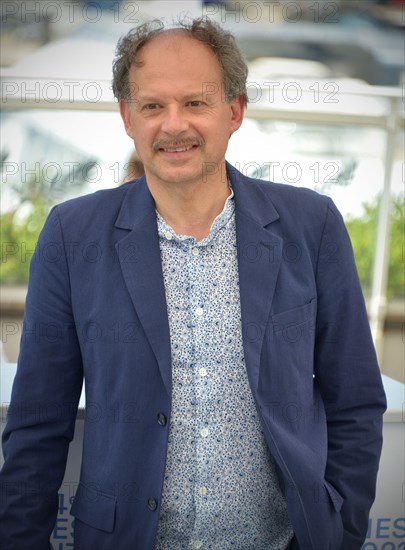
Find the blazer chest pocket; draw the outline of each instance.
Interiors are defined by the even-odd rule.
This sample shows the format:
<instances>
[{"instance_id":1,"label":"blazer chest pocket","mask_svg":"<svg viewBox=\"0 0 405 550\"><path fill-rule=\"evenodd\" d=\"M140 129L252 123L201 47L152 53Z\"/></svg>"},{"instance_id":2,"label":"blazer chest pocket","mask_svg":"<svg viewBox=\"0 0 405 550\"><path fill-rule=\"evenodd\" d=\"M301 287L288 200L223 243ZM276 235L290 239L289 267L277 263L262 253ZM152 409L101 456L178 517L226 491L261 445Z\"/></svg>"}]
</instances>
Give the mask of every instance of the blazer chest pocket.
<instances>
[{"instance_id":1,"label":"blazer chest pocket","mask_svg":"<svg viewBox=\"0 0 405 550\"><path fill-rule=\"evenodd\" d=\"M298 385L304 383L312 386L313 378L313 367L316 311L316 298L310 302L298 307L275 314L271 317L268 351L273 365L277 366L278 375L286 384L290 383Z\"/></svg>"},{"instance_id":2,"label":"blazer chest pocket","mask_svg":"<svg viewBox=\"0 0 405 550\"><path fill-rule=\"evenodd\" d=\"M315 328L316 306L316 297L307 304L294 308L272 315L271 320L271 326L273 339L289 343L299 343L304 333L314 335Z\"/></svg>"},{"instance_id":3,"label":"blazer chest pocket","mask_svg":"<svg viewBox=\"0 0 405 550\"><path fill-rule=\"evenodd\" d=\"M93 487L80 483L77 490L71 509L71 514L80 521L94 528L111 533L114 529L116 506L116 499L114 496L106 495Z\"/></svg>"},{"instance_id":4,"label":"blazer chest pocket","mask_svg":"<svg viewBox=\"0 0 405 550\"><path fill-rule=\"evenodd\" d=\"M316 298L298 307L289 309L272 315L268 328L268 336L265 340L261 360L261 364L258 384L259 390L263 395L263 399L278 403L281 399L287 403L294 402L295 404L303 399L311 399L313 388L313 374L314 344L316 309Z\"/></svg>"}]
</instances>

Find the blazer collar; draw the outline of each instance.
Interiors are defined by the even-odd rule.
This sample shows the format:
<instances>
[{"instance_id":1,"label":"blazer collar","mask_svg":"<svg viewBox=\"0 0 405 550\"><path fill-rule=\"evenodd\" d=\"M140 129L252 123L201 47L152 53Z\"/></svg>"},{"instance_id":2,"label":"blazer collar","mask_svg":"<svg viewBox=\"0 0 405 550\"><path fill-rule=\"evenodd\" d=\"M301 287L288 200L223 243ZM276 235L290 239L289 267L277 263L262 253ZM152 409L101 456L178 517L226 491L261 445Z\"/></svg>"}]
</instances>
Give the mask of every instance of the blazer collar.
<instances>
[{"instance_id":1,"label":"blazer collar","mask_svg":"<svg viewBox=\"0 0 405 550\"><path fill-rule=\"evenodd\" d=\"M226 162L227 173L230 179L235 195L235 199L236 209L245 216L263 227L264 227L278 219L279 215L263 185L256 180L245 176L230 164Z\"/></svg>"},{"instance_id":2,"label":"blazer collar","mask_svg":"<svg viewBox=\"0 0 405 550\"><path fill-rule=\"evenodd\" d=\"M136 225L141 224L145 217L152 215L155 215L155 210L154 201L146 182L146 177L144 176L135 181L125 184L127 187L127 191L125 195L118 215L115 224L117 228L132 230Z\"/></svg>"}]
</instances>

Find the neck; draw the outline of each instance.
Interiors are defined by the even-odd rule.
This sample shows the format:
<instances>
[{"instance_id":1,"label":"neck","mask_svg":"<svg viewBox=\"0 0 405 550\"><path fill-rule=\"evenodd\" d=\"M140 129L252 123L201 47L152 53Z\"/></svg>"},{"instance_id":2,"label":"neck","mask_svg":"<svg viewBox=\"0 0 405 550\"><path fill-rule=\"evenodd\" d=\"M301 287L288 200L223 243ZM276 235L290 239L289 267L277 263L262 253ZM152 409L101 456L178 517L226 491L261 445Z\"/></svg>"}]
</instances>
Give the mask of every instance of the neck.
<instances>
[{"instance_id":1,"label":"neck","mask_svg":"<svg viewBox=\"0 0 405 550\"><path fill-rule=\"evenodd\" d=\"M171 182L160 183L147 178L148 185L155 202L156 209L177 234L184 234L193 236L198 240L205 238L209 233L213 221L223 210L225 201L230 194L225 168L223 174L216 177L206 177L204 181L175 183Z\"/></svg>"}]
</instances>

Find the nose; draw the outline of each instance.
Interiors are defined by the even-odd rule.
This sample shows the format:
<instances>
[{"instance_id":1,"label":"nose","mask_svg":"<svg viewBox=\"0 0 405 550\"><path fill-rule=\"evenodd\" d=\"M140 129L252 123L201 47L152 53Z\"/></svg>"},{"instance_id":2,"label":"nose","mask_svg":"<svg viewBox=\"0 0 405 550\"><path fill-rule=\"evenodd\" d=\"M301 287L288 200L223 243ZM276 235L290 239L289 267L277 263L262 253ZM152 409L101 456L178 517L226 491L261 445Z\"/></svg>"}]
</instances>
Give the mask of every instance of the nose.
<instances>
[{"instance_id":1,"label":"nose","mask_svg":"<svg viewBox=\"0 0 405 550\"><path fill-rule=\"evenodd\" d=\"M170 135L177 135L183 133L189 129L189 122L187 118L186 113L182 110L181 106L175 105L171 105L166 108L166 112L164 118L161 129L164 132Z\"/></svg>"}]
</instances>

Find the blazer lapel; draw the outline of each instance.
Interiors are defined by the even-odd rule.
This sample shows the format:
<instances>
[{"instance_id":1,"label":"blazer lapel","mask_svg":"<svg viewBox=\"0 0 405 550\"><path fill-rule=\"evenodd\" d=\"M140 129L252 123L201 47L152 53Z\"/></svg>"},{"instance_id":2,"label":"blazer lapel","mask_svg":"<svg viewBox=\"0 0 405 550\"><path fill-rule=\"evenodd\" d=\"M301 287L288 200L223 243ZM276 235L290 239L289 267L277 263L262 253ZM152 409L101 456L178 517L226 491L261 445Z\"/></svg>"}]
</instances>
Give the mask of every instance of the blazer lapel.
<instances>
[{"instance_id":1,"label":"blazer lapel","mask_svg":"<svg viewBox=\"0 0 405 550\"><path fill-rule=\"evenodd\" d=\"M269 322L269 315L280 267L282 255L283 239L271 230L271 225L279 216L264 187L256 181L245 177L228 164L227 169L235 195L237 243L242 324L243 344L247 371L252 390L256 394L258 384L261 350L266 329Z\"/></svg>"},{"instance_id":2,"label":"blazer lapel","mask_svg":"<svg viewBox=\"0 0 405 550\"><path fill-rule=\"evenodd\" d=\"M165 291L162 271L154 202L147 186L144 177L138 182L131 185L125 197L115 225L122 229L127 229L129 233L116 244L116 249L124 279L130 296L147 338L157 359L162 378L169 395L171 391L171 351Z\"/></svg>"}]
</instances>

